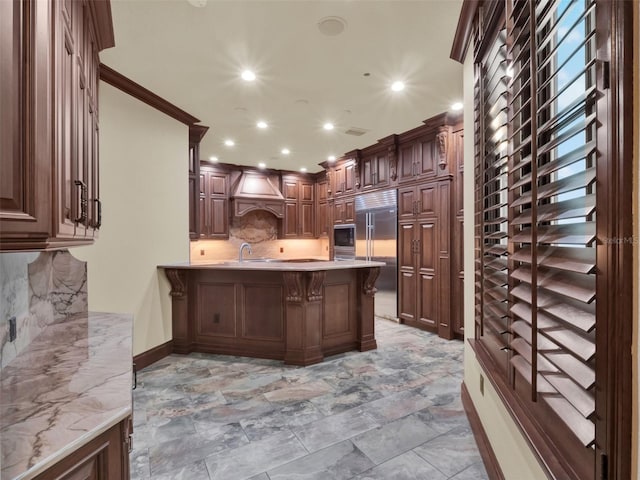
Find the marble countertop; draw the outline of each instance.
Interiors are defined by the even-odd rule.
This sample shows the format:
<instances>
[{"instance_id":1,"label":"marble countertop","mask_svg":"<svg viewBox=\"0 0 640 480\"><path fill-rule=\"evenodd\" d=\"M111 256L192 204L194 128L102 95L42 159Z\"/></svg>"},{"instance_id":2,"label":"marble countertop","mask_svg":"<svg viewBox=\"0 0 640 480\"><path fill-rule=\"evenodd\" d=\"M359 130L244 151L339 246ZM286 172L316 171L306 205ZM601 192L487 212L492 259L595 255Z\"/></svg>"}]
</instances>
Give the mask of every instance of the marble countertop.
<instances>
[{"instance_id":1,"label":"marble countertop","mask_svg":"<svg viewBox=\"0 0 640 480\"><path fill-rule=\"evenodd\" d=\"M0 372L0 479L29 480L132 413L132 316L92 312L73 315L50 325L24 350Z\"/></svg>"},{"instance_id":2,"label":"marble countertop","mask_svg":"<svg viewBox=\"0 0 640 480\"><path fill-rule=\"evenodd\" d=\"M242 262L234 261L226 261L206 263L198 262L188 262L160 265L159 268L170 269L189 269L200 270L204 269L227 270L251 270L274 271L310 271L333 270L378 267L385 266L384 262L356 260L349 260L331 261L325 260L303 261L296 262L295 259L289 260L248 259Z\"/></svg>"}]
</instances>

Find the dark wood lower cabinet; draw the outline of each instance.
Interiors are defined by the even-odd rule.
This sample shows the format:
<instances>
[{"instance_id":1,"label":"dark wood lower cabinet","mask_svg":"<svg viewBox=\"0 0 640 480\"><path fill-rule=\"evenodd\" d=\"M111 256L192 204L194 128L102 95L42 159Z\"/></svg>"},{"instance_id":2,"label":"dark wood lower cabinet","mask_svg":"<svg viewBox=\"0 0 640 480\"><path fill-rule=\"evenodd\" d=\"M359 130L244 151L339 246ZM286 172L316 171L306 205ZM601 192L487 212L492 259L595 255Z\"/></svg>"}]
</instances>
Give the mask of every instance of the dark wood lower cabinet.
<instances>
[{"instance_id":1,"label":"dark wood lower cabinet","mask_svg":"<svg viewBox=\"0 0 640 480\"><path fill-rule=\"evenodd\" d=\"M36 477L35 480L126 480L130 479L129 452L131 443L132 425L131 416L114 425L108 430L75 451Z\"/></svg>"}]
</instances>

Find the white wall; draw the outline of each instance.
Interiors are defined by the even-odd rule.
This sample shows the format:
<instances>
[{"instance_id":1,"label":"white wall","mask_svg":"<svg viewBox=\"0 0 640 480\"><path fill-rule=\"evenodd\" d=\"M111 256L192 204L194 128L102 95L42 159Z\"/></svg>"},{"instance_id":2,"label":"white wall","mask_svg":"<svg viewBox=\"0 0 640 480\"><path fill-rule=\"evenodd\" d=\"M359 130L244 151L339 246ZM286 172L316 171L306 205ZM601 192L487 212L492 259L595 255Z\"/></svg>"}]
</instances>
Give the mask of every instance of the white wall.
<instances>
[{"instance_id":1,"label":"white wall","mask_svg":"<svg viewBox=\"0 0 640 480\"><path fill-rule=\"evenodd\" d=\"M134 355L144 352L171 339L171 299L169 295L169 285L162 271L156 268L159 264L189 261L188 219L188 127L181 123L107 84L100 82L100 185L103 204L103 222L99 238L93 246L73 249L72 253L78 258L88 261L88 278L89 310L96 311L130 313L134 314Z\"/></svg>"}]
</instances>

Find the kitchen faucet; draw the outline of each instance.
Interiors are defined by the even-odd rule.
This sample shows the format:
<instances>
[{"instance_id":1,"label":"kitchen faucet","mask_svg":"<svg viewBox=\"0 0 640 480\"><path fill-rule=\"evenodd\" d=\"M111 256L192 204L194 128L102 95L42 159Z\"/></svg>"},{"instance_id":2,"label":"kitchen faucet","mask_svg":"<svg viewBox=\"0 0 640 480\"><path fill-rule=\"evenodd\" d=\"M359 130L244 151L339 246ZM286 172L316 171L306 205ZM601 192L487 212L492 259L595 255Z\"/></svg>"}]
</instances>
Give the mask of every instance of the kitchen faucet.
<instances>
[{"instance_id":1,"label":"kitchen faucet","mask_svg":"<svg viewBox=\"0 0 640 480\"><path fill-rule=\"evenodd\" d=\"M241 244L239 248L239 262L243 262L243 251L245 248L248 249L248 252L251 256L252 252L251 247L249 243L245 242Z\"/></svg>"}]
</instances>

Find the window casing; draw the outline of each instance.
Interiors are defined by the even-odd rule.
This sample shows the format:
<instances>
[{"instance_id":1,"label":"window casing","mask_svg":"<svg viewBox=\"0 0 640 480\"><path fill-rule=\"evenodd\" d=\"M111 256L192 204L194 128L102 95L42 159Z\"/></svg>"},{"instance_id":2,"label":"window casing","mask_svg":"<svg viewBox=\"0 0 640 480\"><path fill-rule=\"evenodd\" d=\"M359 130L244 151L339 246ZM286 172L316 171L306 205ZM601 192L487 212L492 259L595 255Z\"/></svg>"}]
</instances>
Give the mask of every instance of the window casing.
<instances>
[{"instance_id":1,"label":"window casing","mask_svg":"<svg viewBox=\"0 0 640 480\"><path fill-rule=\"evenodd\" d=\"M614 305L610 289L619 285L621 276L613 274L612 259L631 258L628 249L617 249L611 240L621 231L630 230L630 216L616 210L612 193L629 194L610 173L622 159L613 156L611 123L617 109L611 107L605 75L598 65L603 33L603 27L616 11L596 0L510 0L484 3L477 11L475 22L475 291L476 353L518 421L552 478L596 479L605 471L624 472L625 465L611 468L606 458L623 443L611 442L611 431L625 439L628 434L611 423L621 412L612 413L612 404L623 404L611 387L610 374L617 361L611 362L612 351L629 340L619 337L612 339L608 330L618 321L628 330L630 321L628 305ZM624 217L616 225L608 220L613 214ZM613 319L609 313L618 309L622 317ZM617 299L631 304L630 296Z\"/></svg>"}]
</instances>

